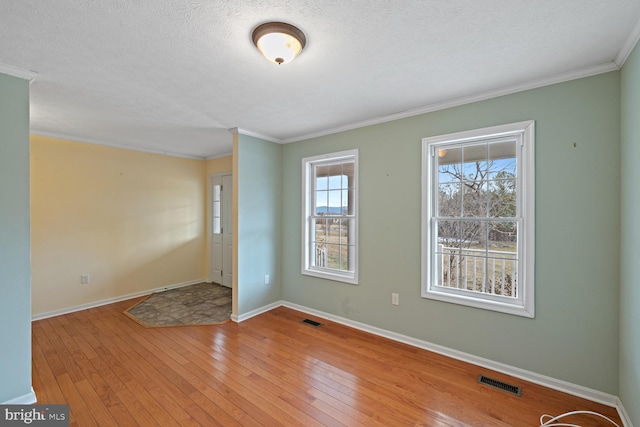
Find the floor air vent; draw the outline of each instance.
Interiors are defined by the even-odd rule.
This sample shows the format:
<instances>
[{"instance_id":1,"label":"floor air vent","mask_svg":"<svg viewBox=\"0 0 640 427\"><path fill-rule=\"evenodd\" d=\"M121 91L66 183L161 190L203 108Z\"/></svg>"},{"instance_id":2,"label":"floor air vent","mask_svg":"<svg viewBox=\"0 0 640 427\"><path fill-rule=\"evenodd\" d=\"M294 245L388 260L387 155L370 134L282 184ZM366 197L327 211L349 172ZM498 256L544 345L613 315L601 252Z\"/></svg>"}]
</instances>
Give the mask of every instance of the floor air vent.
<instances>
[{"instance_id":1,"label":"floor air vent","mask_svg":"<svg viewBox=\"0 0 640 427\"><path fill-rule=\"evenodd\" d=\"M507 392L515 395L520 396L522 392L521 387L516 386L494 379L487 377L481 374L478 378L478 382Z\"/></svg>"},{"instance_id":2,"label":"floor air vent","mask_svg":"<svg viewBox=\"0 0 640 427\"><path fill-rule=\"evenodd\" d=\"M310 319L305 319L301 322L306 323L315 327L318 327L322 325L321 323L314 321Z\"/></svg>"}]
</instances>

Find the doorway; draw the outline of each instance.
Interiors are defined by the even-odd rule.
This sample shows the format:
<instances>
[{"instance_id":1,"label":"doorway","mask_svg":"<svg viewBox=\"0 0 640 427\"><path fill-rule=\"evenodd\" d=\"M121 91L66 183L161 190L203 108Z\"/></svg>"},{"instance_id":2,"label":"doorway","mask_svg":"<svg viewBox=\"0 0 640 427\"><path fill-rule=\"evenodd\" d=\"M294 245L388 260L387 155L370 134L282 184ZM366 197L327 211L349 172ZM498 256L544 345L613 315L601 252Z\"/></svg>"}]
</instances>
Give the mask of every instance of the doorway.
<instances>
[{"instance_id":1,"label":"doorway","mask_svg":"<svg viewBox=\"0 0 640 427\"><path fill-rule=\"evenodd\" d=\"M211 230L212 234L211 239L212 244L211 253L211 281L230 288L232 287L232 256L233 252L232 241L232 174L220 174L211 177L212 225Z\"/></svg>"}]
</instances>

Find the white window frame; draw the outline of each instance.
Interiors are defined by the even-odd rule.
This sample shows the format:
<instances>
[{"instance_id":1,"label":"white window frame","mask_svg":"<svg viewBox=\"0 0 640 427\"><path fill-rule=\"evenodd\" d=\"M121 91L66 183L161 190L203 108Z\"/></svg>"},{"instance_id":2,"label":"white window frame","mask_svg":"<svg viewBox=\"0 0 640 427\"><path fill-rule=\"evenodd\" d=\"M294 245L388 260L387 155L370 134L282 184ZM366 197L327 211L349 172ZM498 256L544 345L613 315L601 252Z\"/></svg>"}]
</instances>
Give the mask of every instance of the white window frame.
<instances>
[{"instance_id":1,"label":"white window frame","mask_svg":"<svg viewBox=\"0 0 640 427\"><path fill-rule=\"evenodd\" d=\"M358 175L358 149L350 150L303 158L302 165L302 274L356 285L358 284L358 192L359 188ZM313 239L311 234L313 230L311 223L312 219L313 200L315 193L315 185L314 166L338 162L352 159L354 163L353 180L354 193L353 198L353 214L343 216L354 220L354 225L351 234L355 243L352 262L353 271L347 271L323 267L314 266L312 258L316 252L311 248Z\"/></svg>"},{"instance_id":2,"label":"white window frame","mask_svg":"<svg viewBox=\"0 0 640 427\"><path fill-rule=\"evenodd\" d=\"M534 120L515 123L425 138L422 138L422 297L430 299L501 312L531 318L535 317L535 280L534 273L535 251L535 204L535 185ZM503 137L516 137L520 142L517 147L517 199L516 214L519 224L517 249L518 257L517 298L507 297L446 287L437 285L437 257L436 253L437 237L433 218L436 205L435 197L438 197L436 160L440 150L475 144Z\"/></svg>"}]
</instances>

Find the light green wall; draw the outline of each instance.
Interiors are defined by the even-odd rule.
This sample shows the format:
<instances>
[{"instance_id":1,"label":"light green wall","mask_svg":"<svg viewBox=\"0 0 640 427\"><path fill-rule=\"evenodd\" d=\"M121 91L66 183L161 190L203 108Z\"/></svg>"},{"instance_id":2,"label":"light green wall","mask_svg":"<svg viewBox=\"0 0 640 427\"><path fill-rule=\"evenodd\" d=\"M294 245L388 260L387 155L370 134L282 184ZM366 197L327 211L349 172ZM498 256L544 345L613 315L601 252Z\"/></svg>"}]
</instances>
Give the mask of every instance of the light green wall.
<instances>
[{"instance_id":1,"label":"light green wall","mask_svg":"<svg viewBox=\"0 0 640 427\"><path fill-rule=\"evenodd\" d=\"M283 146L283 276L282 283L284 300L542 374L613 394L618 392L619 197L620 135L619 73L613 72L409 118L291 144ZM530 319L425 299L420 297L421 138L431 136L531 119L536 122L536 319ZM304 276L300 272L301 230L301 157L354 148L360 149L360 284L356 286ZM400 306L391 305L391 292L400 293Z\"/></svg>"},{"instance_id":2,"label":"light green wall","mask_svg":"<svg viewBox=\"0 0 640 427\"><path fill-rule=\"evenodd\" d=\"M30 255L29 163L29 81L0 74L0 295L0 368L0 403L21 397L31 393Z\"/></svg>"},{"instance_id":3,"label":"light green wall","mask_svg":"<svg viewBox=\"0 0 640 427\"><path fill-rule=\"evenodd\" d=\"M621 202L621 260L620 303L620 396L634 425L640 425L640 356L640 276L636 269L640 264L640 193L639 185L640 181L640 47L636 47L626 62L621 72L621 125L622 133L621 160L621 192L623 196Z\"/></svg>"},{"instance_id":4,"label":"light green wall","mask_svg":"<svg viewBox=\"0 0 640 427\"><path fill-rule=\"evenodd\" d=\"M282 149L280 145L240 134L238 142L238 292L238 316L277 301L281 300L281 276L280 269L281 249L281 220L282 198L281 175ZM265 285L265 277L268 273L271 282Z\"/></svg>"}]
</instances>

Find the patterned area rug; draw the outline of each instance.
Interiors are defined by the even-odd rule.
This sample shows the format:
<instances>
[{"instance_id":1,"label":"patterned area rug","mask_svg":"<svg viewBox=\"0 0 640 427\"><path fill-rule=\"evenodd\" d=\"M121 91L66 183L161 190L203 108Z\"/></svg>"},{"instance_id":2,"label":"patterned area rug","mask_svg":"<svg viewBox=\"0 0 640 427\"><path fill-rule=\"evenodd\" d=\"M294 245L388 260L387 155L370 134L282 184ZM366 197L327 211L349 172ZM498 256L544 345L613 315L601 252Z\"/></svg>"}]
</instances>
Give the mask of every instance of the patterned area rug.
<instances>
[{"instance_id":1,"label":"patterned area rug","mask_svg":"<svg viewBox=\"0 0 640 427\"><path fill-rule=\"evenodd\" d=\"M232 289L216 284L200 283L197 284L169 290L153 294L125 311L125 314L145 327L156 327L221 324L229 320L231 312Z\"/></svg>"}]
</instances>

